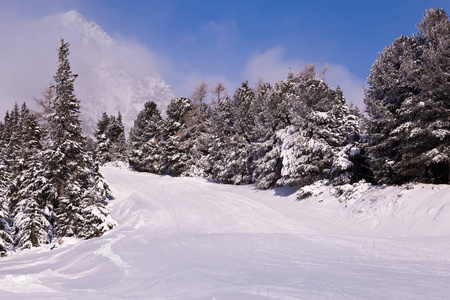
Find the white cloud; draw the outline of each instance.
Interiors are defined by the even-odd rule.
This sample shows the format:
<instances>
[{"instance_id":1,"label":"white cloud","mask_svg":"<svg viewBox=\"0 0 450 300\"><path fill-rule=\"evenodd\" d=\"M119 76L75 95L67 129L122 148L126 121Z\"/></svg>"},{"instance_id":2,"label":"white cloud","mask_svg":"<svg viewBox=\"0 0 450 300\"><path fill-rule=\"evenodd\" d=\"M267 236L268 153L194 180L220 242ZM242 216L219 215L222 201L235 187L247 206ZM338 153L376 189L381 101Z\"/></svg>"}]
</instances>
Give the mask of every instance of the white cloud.
<instances>
[{"instance_id":1,"label":"white cloud","mask_svg":"<svg viewBox=\"0 0 450 300\"><path fill-rule=\"evenodd\" d=\"M270 49L269 49L262 53L255 53L248 61L244 69L244 77L248 79L251 82L256 82L260 78L268 82L273 83L287 77L290 68L294 71L304 67L305 62L301 60L288 60L284 57L285 51L283 47L275 47Z\"/></svg>"},{"instance_id":2,"label":"white cloud","mask_svg":"<svg viewBox=\"0 0 450 300\"><path fill-rule=\"evenodd\" d=\"M16 21L4 18L0 19L0 35L2 39L0 46L0 118L4 116L5 111L11 109L14 102L27 102L33 107L33 97L40 97L41 92L51 83L56 70L57 50L61 36L71 45L69 58L73 72L79 75L75 83L75 93L82 102L82 116L87 129L92 128L103 111L113 114L121 111L128 129L145 101L153 100L162 108L173 96L171 89L159 77L160 70L165 70L166 60L156 57L146 48L138 43L121 37L113 39L94 23L87 21L75 11L70 12L51 16L41 19L23 19Z\"/></svg>"},{"instance_id":3,"label":"white cloud","mask_svg":"<svg viewBox=\"0 0 450 300\"><path fill-rule=\"evenodd\" d=\"M345 66L333 64L330 64L328 70L325 75L326 80L334 87L340 86L346 99L347 103L351 102L359 107L364 112L365 105L363 101L364 97L363 85L366 83L362 80L351 74Z\"/></svg>"}]
</instances>

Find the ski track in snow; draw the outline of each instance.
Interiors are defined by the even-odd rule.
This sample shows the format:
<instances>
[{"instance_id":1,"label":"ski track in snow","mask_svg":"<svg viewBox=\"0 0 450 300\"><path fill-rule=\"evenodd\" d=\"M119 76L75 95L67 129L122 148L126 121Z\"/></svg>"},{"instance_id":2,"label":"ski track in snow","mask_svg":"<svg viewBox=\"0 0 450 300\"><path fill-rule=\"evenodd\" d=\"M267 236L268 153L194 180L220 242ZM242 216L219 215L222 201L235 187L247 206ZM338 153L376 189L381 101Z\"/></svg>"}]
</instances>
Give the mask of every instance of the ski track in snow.
<instances>
[{"instance_id":1,"label":"ski track in snow","mask_svg":"<svg viewBox=\"0 0 450 300\"><path fill-rule=\"evenodd\" d=\"M0 299L78 298L87 299L373 299L446 299L450 293L450 186L437 186L417 185L413 190L397 187L374 190L356 200L341 203L335 198L324 193L301 201L295 201L295 193L284 197L274 195L274 191L259 191L249 186L230 186L214 184L200 178L175 178L138 173L106 166L103 170L115 196L111 203L113 217L119 224L115 229L104 234L101 238L84 241L69 239L51 252L47 246L15 253L0 259Z\"/></svg>"}]
</instances>

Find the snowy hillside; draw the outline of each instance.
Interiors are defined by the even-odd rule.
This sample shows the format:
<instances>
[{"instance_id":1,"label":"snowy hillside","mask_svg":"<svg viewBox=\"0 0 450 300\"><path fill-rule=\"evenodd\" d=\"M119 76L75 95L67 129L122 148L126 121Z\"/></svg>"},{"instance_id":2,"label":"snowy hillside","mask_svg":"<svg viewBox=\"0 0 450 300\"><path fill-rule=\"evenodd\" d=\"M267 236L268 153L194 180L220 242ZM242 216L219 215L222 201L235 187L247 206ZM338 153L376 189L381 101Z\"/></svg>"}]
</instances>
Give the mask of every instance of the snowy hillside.
<instances>
[{"instance_id":1,"label":"snowy hillside","mask_svg":"<svg viewBox=\"0 0 450 300\"><path fill-rule=\"evenodd\" d=\"M312 187L312 197L296 202L296 195L289 189L259 191L250 186L235 186L214 184L199 178L177 178L132 172L124 169L105 167L103 171L116 197L111 203L113 216L120 225L100 238L84 241L65 239L63 244L51 251L48 246L16 253L0 259L0 299L72 298L109 299L136 298L155 299L446 299L450 292L450 185L419 185L368 189L363 185L355 187L353 195L347 194L337 198L329 194L336 192L319 185Z\"/></svg>"},{"instance_id":2,"label":"snowy hillside","mask_svg":"<svg viewBox=\"0 0 450 300\"><path fill-rule=\"evenodd\" d=\"M168 103L174 96L173 90L161 78L156 72L156 63L152 61L151 53L144 53L146 50L130 41L118 43L94 22L89 22L75 10L49 17L45 20L49 23L53 24L63 32L65 38L71 45L71 56L73 71L80 75L75 82L75 93L81 101L81 117L85 131L91 134L103 112L107 112L110 115L117 115L118 111L122 113L124 125L127 133L132 126L137 115L147 101L154 101L163 112Z\"/></svg>"}]
</instances>

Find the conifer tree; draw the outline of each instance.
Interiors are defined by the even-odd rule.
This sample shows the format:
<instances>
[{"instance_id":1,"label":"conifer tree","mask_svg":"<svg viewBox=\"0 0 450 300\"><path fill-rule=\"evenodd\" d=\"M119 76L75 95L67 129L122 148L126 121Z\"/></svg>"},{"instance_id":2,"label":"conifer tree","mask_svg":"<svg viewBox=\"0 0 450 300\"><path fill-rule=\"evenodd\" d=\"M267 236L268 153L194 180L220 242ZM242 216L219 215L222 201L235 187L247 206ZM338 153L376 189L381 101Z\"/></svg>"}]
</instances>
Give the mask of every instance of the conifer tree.
<instances>
[{"instance_id":1,"label":"conifer tree","mask_svg":"<svg viewBox=\"0 0 450 300\"><path fill-rule=\"evenodd\" d=\"M94 132L94 134L97 143L95 152L97 161L102 164L106 162L111 161L109 154L111 146L111 141L108 135L108 128L111 122L110 118L105 111L97 124L97 127Z\"/></svg>"},{"instance_id":2,"label":"conifer tree","mask_svg":"<svg viewBox=\"0 0 450 300\"><path fill-rule=\"evenodd\" d=\"M251 113L251 109L255 96L254 92L248 87L248 83L244 82L241 87L236 90L231 101L223 100L217 107L213 113L214 121L219 123L212 127L215 133L212 138L213 146L210 150L210 172L213 179L220 182L236 184L247 184L252 183L253 164L251 152L252 148L251 143L254 138L254 119Z\"/></svg>"},{"instance_id":3,"label":"conifer tree","mask_svg":"<svg viewBox=\"0 0 450 300\"><path fill-rule=\"evenodd\" d=\"M110 151L111 155L111 159L114 161L127 161L127 144L125 136L125 131L122 119L122 115L119 111L117 117L112 116L108 130L109 135L112 142Z\"/></svg>"},{"instance_id":4,"label":"conifer tree","mask_svg":"<svg viewBox=\"0 0 450 300\"><path fill-rule=\"evenodd\" d=\"M191 96L192 100L192 109L187 112L185 119L185 128L179 132L182 140L182 146L184 149L188 149L188 164L190 167L183 175L204 176L208 166L208 157L211 133L210 122L208 115L208 107L205 102L209 92L206 82L203 82L197 86L196 86Z\"/></svg>"},{"instance_id":5,"label":"conifer tree","mask_svg":"<svg viewBox=\"0 0 450 300\"><path fill-rule=\"evenodd\" d=\"M186 118L188 114L192 109L192 102L187 98L182 97L178 98L172 99L167 108L166 112L167 118L165 122L163 137L161 141L163 172L164 174L175 175L173 176L179 175L188 170L189 150L185 147L186 141L182 140L182 136L180 132L186 129Z\"/></svg>"},{"instance_id":6,"label":"conifer tree","mask_svg":"<svg viewBox=\"0 0 450 300\"><path fill-rule=\"evenodd\" d=\"M68 58L70 46L61 39L61 44L58 50L58 67L54 79L55 83L53 87L55 92L55 96L50 103L52 113L48 116L49 129L45 147L45 174L47 181L45 189L47 205L50 201L56 213L54 228L54 234L59 237L66 236L74 236L84 238L89 238L100 235L106 229L114 227L114 222L108 218L109 213L106 207L107 196L109 193L108 189L91 158L86 152L86 139L82 131L79 116L80 102L74 94L74 80L78 76L72 73Z\"/></svg>"},{"instance_id":7,"label":"conifer tree","mask_svg":"<svg viewBox=\"0 0 450 300\"><path fill-rule=\"evenodd\" d=\"M108 116L105 111L97 124L97 127L94 133L97 143L95 152L97 161L102 164L106 162L115 161L126 161L127 155L127 148L122 120L122 114L119 112L117 117L113 116Z\"/></svg>"},{"instance_id":8,"label":"conifer tree","mask_svg":"<svg viewBox=\"0 0 450 300\"><path fill-rule=\"evenodd\" d=\"M12 175L11 174L11 170L8 164L8 156L9 152L8 149L9 139L11 134L10 121L10 115L7 110L4 120L4 123L0 123L0 198L0 253L3 257L7 251L11 249L14 243L12 236L12 231L11 224L12 226L11 213L11 207L10 198L8 197L9 187Z\"/></svg>"},{"instance_id":9,"label":"conifer tree","mask_svg":"<svg viewBox=\"0 0 450 300\"><path fill-rule=\"evenodd\" d=\"M380 183L401 183L415 180L420 182L449 183L450 147L449 94L450 81L448 77L450 66L450 22L443 9L431 9L426 12L422 23L418 25L419 34L411 37L400 37L391 45L386 47L374 63L368 82L369 86L365 100L369 117L368 125L369 141L369 149L376 178Z\"/></svg>"},{"instance_id":10,"label":"conifer tree","mask_svg":"<svg viewBox=\"0 0 450 300\"><path fill-rule=\"evenodd\" d=\"M160 142L163 129L163 120L158 109L156 104L152 101L149 101L144 104L144 109L140 111L130 131L129 140L130 148L129 161L134 170L142 172L149 172L157 174L162 174L162 156Z\"/></svg>"},{"instance_id":11,"label":"conifer tree","mask_svg":"<svg viewBox=\"0 0 450 300\"><path fill-rule=\"evenodd\" d=\"M288 76L287 80L282 80L278 82L273 86L267 83L260 85L255 100L263 109L256 109L255 120L257 137L257 141L254 146L254 154L255 168L253 176L256 184L259 188L266 189L275 187L281 176L282 163L280 147L281 147L280 141L277 137L277 131L284 129L291 124L289 109L288 95L292 94L294 85L293 76Z\"/></svg>"},{"instance_id":12,"label":"conifer tree","mask_svg":"<svg viewBox=\"0 0 450 300\"><path fill-rule=\"evenodd\" d=\"M7 171L6 166L3 160L3 152L0 150L0 205L0 254L4 255L5 252L11 248L13 244L13 240L11 236L10 221L10 202L7 196L7 188L9 184L9 175ZM0 137L0 146L4 147L3 146L3 141Z\"/></svg>"},{"instance_id":13,"label":"conifer tree","mask_svg":"<svg viewBox=\"0 0 450 300\"><path fill-rule=\"evenodd\" d=\"M16 246L23 249L25 248L36 247L42 244L50 242L51 238L51 231L50 224L41 205L43 202L43 187L45 183L45 178L42 171L43 165L42 157L41 132L36 116L32 115L24 103L21 112L20 124L21 136L21 150L18 154L18 159L17 172L11 183L11 188L14 192L9 195L15 202L13 209L13 219L15 227L15 236Z\"/></svg>"}]
</instances>

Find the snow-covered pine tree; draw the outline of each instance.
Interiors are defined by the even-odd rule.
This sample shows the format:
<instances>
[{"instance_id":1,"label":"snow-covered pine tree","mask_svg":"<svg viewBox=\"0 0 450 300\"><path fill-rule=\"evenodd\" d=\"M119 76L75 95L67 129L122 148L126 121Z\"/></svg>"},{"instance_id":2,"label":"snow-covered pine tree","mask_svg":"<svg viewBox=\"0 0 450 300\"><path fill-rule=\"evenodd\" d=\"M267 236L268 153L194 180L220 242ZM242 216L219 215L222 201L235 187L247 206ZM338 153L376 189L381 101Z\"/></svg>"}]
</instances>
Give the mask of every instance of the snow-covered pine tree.
<instances>
[{"instance_id":1,"label":"snow-covered pine tree","mask_svg":"<svg viewBox=\"0 0 450 300\"><path fill-rule=\"evenodd\" d=\"M10 202L6 192L8 183L8 176L6 173L6 168L4 164L0 161L0 255L3 256L5 252L11 248L14 242L11 235L10 220Z\"/></svg>"},{"instance_id":2,"label":"snow-covered pine tree","mask_svg":"<svg viewBox=\"0 0 450 300\"><path fill-rule=\"evenodd\" d=\"M186 129L186 117L188 112L192 110L192 103L188 98L180 97L171 100L166 110L167 119L166 119L161 143L162 155L162 163L163 173L174 176L180 175L188 170L188 162L189 158L188 155L189 149L185 148L185 144L180 133L182 131Z\"/></svg>"},{"instance_id":3,"label":"snow-covered pine tree","mask_svg":"<svg viewBox=\"0 0 450 300\"><path fill-rule=\"evenodd\" d=\"M256 184L259 188L266 189L274 187L276 183L281 177L282 160L280 156L280 146L278 138L277 140L276 132L285 128L291 124L289 109L290 105L287 100L287 96L292 93L294 82L292 76L287 79L276 82L273 87L266 83L260 85L257 91L255 101L254 111L255 121L255 131L257 135L256 141L254 145L254 159L255 169L253 173L253 177ZM258 106L263 107L258 110Z\"/></svg>"},{"instance_id":4,"label":"snow-covered pine tree","mask_svg":"<svg viewBox=\"0 0 450 300\"><path fill-rule=\"evenodd\" d=\"M397 117L397 112L403 102L411 96L419 93L417 87L414 83L415 80L411 77L413 66L418 60L416 56L418 53L415 48L414 39L405 36L401 36L395 40L393 44L385 48L379 55L372 67L371 73L368 79L369 88L366 91L365 99L366 107L369 117L367 124L369 137L369 151L376 179L381 183L400 183L404 181L399 174L394 171L394 166L402 160L400 150L403 146L404 142L398 134L392 134L394 130L398 131L402 129L401 122Z\"/></svg>"},{"instance_id":5,"label":"snow-covered pine tree","mask_svg":"<svg viewBox=\"0 0 450 300\"><path fill-rule=\"evenodd\" d=\"M111 141L108 135L108 128L110 125L111 120L105 111L97 123L96 130L95 128L94 134L96 141L96 149L95 153L96 159L100 164L111 161L110 152L111 145Z\"/></svg>"},{"instance_id":6,"label":"snow-covered pine tree","mask_svg":"<svg viewBox=\"0 0 450 300\"><path fill-rule=\"evenodd\" d=\"M443 9L429 9L426 13L422 22L419 26L419 34L412 37L400 37L390 46L386 47L376 60L368 81L369 85L365 100L369 114L368 129L370 140L369 148L376 178L382 183L401 183L411 181L442 183L449 183L450 122L448 117L450 110L449 92L450 82L448 75L450 68L450 22Z\"/></svg>"},{"instance_id":7,"label":"snow-covered pine tree","mask_svg":"<svg viewBox=\"0 0 450 300\"><path fill-rule=\"evenodd\" d=\"M244 82L241 87L236 90L231 101L227 99L220 102L213 114L213 121L218 123L212 126L214 134L212 140L213 147L210 150L210 172L213 179L219 182L237 184L248 184L253 182L253 166L251 153L252 149L251 144L254 138L254 118L251 113L251 107L255 98L254 92L248 87L248 83Z\"/></svg>"},{"instance_id":8,"label":"snow-covered pine tree","mask_svg":"<svg viewBox=\"0 0 450 300\"><path fill-rule=\"evenodd\" d=\"M188 149L188 163L189 169L182 174L189 176L204 176L209 165L208 162L208 155L209 151L211 134L210 133L210 122L208 116L208 107L205 102L209 91L206 82L203 82L196 86L191 96L193 105L191 110L187 112L185 120L186 128L180 131L183 149Z\"/></svg>"},{"instance_id":9,"label":"snow-covered pine tree","mask_svg":"<svg viewBox=\"0 0 450 300\"><path fill-rule=\"evenodd\" d=\"M347 133L346 145L335 155L331 169L330 182L334 185L340 185L350 183L354 183L363 180L374 183L373 174L370 168L368 156L366 152L366 146L365 135L363 128L364 117L359 110L358 107L353 106L351 102L348 108L344 106L341 107L339 115L343 121L342 125L343 125ZM338 85L336 93L341 94L343 93Z\"/></svg>"},{"instance_id":10,"label":"snow-covered pine tree","mask_svg":"<svg viewBox=\"0 0 450 300\"><path fill-rule=\"evenodd\" d=\"M69 51L69 44L62 39L58 52L58 67L54 79L54 85L55 97L50 101L51 112L48 118L49 127L45 147L45 175L47 179L44 189L46 196L46 205L54 208L56 215L54 222L54 233L56 237L73 236L84 238L89 238L101 235L104 230L112 228L115 224L109 217L109 212L106 206L107 198L109 191L92 159L86 152L86 138L82 131L79 116L80 102L74 94L74 80L78 76L72 73L68 59Z\"/></svg>"},{"instance_id":11,"label":"snow-covered pine tree","mask_svg":"<svg viewBox=\"0 0 450 300\"><path fill-rule=\"evenodd\" d=\"M127 157L127 148L121 112L119 112L117 117L113 116L108 116L105 111L97 124L97 127L94 133L97 142L95 152L97 161L101 164L112 161L126 161Z\"/></svg>"},{"instance_id":12,"label":"snow-covered pine tree","mask_svg":"<svg viewBox=\"0 0 450 300\"><path fill-rule=\"evenodd\" d=\"M344 116L346 112L345 100L340 92L336 92L322 80L317 79L314 73L308 72L292 79L295 81L293 92L287 96L290 107L290 118L293 124L282 131L277 132L281 145L281 155L283 162L281 173L282 177L278 180L277 185L303 186L329 177L334 156L346 142L346 133Z\"/></svg>"},{"instance_id":13,"label":"snow-covered pine tree","mask_svg":"<svg viewBox=\"0 0 450 300\"><path fill-rule=\"evenodd\" d=\"M231 101L228 97L218 102L214 107L211 113L211 144L208 159L208 176L215 181L223 183L232 183L231 179L234 175L228 173L227 164L225 157L227 149L231 146L230 141L231 137L234 133L233 128L233 119L231 111Z\"/></svg>"},{"instance_id":14,"label":"snow-covered pine tree","mask_svg":"<svg viewBox=\"0 0 450 300\"><path fill-rule=\"evenodd\" d=\"M163 132L163 127L164 123L156 104L152 101L149 101L144 104L144 109L140 111L130 131L129 140L130 151L129 156L129 162L134 170L142 172L149 172L157 174L162 174L162 156L160 144L161 136Z\"/></svg>"},{"instance_id":15,"label":"snow-covered pine tree","mask_svg":"<svg viewBox=\"0 0 450 300\"><path fill-rule=\"evenodd\" d=\"M5 118L4 138L6 149L5 147L4 158L7 169L11 174L13 177L17 171L19 167L18 155L21 150L21 135L22 133L19 126L20 118L20 110L19 105L15 102L13 109Z\"/></svg>"},{"instance_id":16,"label":"snow-covered pine tree","mask_svg":"<svg viewBox=\"0 0 450 300\"><path fill-rule=\"evenodd\" d=\"M7 152L6 144L6 128L5 124L0 124L0 255L5 255L6 251L10 249L13 244L13 240L11 236L10 220L10 202L7 196L7 191L10 181L11 175L6 165L6 150ZM8 122L9 115L8 111L5 117L5 122Z\"/></svg>"},{"instance_id":17,"label":"snow-covered pine tree","mask_svg":"<svg viewBox=\"0 0 450 300\"><path fill-rule=\"evenodd\" d=\"M111 159L114 161L123 161L123 162L127 161L127 144L125 136L125 131L123 123L122 116L119 111L117 117L112 116L110 122L108 130L109 135L112 143L110 151Z\"/></svg>"},{"instance_id":18,"label":"snow-covered pine tree","mask_svg":"<svg viewBox=\"0 0 450 300\"><path fill-rule=\"evenodd\" d=\"M420 93L411 95L403 101L400 108L397 112L397 117L402 123L402 131L398 133L405 143L400 152L402 157L400 162L394 166L394 170L407 181L411 180L429 183L449 183L450 163L450 45L450 21L443 9L428 9L422 21L418 26L419 30L418 38L415 38L417 50L420 54L419 63L412 62L410 77L414 79L414 84ZM402 64L410 63L407 61Z\"/></svg>"},{"instance_id":19,"label":"snow-covered pine tree","mask_svg":"<svg viewBox=\"0 0 450 300\"><path fill-rule=\"evenodd\" d=\"M43 163L42 158L41 131L36 116L29 111L24 103L21 110L21 116L19 125L21 133L21 150L18 154L18 165L14 167L17 169L11 183L11 190L14 192L10 194L15 204L13 208L13 221L15 228L15 235L16 247L23 249L26 248L36 247L42 244L47 243L51 240L51 231L50 224L42 207L43 199L43 187L45 184L45 178L42 171Z\"/></svg>"}]
</instances>

